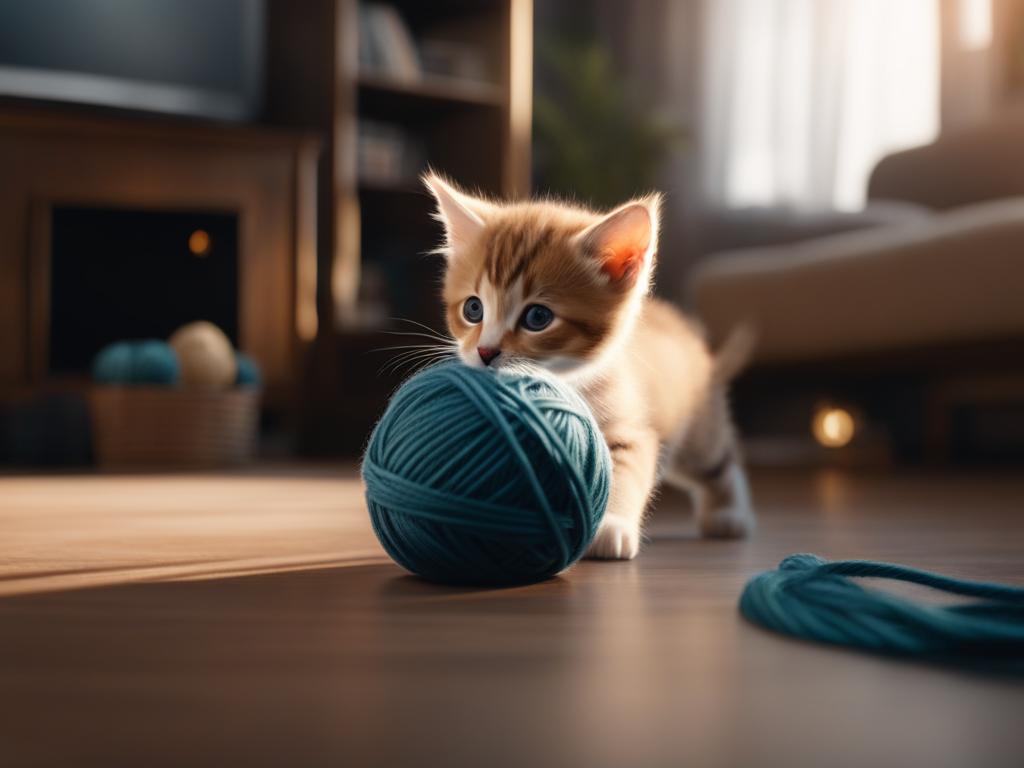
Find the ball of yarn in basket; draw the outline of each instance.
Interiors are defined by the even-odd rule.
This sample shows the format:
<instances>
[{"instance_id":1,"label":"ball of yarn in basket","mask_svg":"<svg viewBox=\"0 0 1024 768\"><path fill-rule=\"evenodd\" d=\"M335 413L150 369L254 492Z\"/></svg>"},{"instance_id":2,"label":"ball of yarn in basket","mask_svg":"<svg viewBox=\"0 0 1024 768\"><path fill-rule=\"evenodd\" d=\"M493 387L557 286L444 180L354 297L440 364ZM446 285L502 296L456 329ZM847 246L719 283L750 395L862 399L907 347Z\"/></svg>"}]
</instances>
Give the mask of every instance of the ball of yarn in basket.
<instances>
[{"instance_id":1,"label":"ball of yarn in basket","mask_svg":"<svg viewBox=\"0 0 1024 768\"><path fill-rule=\"evenodd\" d=\"M228 389L236 383L237 365L234 350L229 339L216 325L205 321L197 321L182 326L169 339L170 344L177 354L181 369L181 380L183 385L187 387L218 389Z\"/></svg>"},{"instance_id":2,"label":"ball of yarn in basket","mask_svg":"<svg viewBox=\"0 0 1024 768\"><path fill-rule=\"evenodd\" d=\"M259 366L254 359L247 355L239 353L236 356L237 373L235 382L237 386L259 388L262 384L262 375Z\"/></svg>"},{"instance_id":3,"label":"ball of yarn in basket","mask_svg":"<svg viewBox=\"0 0 1024 768\"><path fill-rule=\"evenodd\" d=\"M94 379L97 383L107 385L155 385L172 386L178 383L180 372L177 355L167 343L156 340L134 342L126 341L112 343L103 348L95 357L92 369Z\"/></svg>"},{"instance_id":4,"label":"ball of yarn in basket","mask_svg":"<svg viewBox=\"0 0 1024 768\"><path fill-rule=\"evenodd\" d=\"M137 343L134 348L133 379L136 383L173 385L178 382L180 375L180 368L177 356L172 348L166 342L155 340L150 340Z\"/></svg>"},{"instance_id":5,"label":"ball of yarn in basket","mask_svg":"<svg viewBox=\"0 0 1024 768\"><path fill-rule=\"evenodd\" d=\"M103 347L93 360L92 371L93 378L98 383L108 385L131 383L132 377L132 366L134 355L133 343L126 342L116 342Z\"/></svg>"}]
</instances>

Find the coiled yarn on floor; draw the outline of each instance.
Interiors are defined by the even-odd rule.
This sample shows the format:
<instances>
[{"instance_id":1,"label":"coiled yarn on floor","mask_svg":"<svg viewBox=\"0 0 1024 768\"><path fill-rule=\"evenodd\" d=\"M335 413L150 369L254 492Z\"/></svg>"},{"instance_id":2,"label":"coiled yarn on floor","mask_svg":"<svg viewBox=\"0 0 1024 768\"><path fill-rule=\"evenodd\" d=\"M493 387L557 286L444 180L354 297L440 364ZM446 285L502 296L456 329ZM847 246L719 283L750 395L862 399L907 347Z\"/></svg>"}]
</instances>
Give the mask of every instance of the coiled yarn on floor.
<instances>
[{"instance_id":1,"label":"coiled yarn on floor","mask_svg":"<svg viewBox=\"0 0 1024 768\"><path fill-rule=\"evenodd\" d=\"M587 404L571 389L551 379L445 364L419 373L400 386L371 437L362 466L368 506L376 535L387 552L403 567L430 580L468 584L504 584L533 582L553 576L581 557L594 535L608 499L611 469L609 453Z\"/></svg>"},{"instance_id":2,"label":"coiled yarn on floor","mask_svg":"<svg viewBox=\"0 0 1024 768\"><path fill-rule=\"evenodd\" d=\"M914 656L955 663L992 662L998 660L1016 672L1024 662L1024 589L1005 585L962 580L894 564L858 560L827 562L811 554L795 554L784 559L777 570L759 574L746 585L740 600L740 611L747 619L766 628L797 637L895 655ZM906 582L981 600L950 605L924 604L854 583L849 577L871 577Z\"/></svg>"}]
</instances>

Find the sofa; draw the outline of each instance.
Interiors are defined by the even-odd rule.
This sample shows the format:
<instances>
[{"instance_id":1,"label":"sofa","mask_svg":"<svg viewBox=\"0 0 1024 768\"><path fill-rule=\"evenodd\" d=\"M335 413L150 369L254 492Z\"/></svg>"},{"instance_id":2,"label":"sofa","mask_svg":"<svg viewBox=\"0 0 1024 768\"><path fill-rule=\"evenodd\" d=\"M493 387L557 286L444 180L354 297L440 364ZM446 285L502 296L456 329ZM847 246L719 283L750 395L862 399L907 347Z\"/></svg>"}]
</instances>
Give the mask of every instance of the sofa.
<instances>
[{"instance_id":1,"label":"sofa","mask_svg":"<svg viewBox=\"0 0 1024 768\"><path fill-rule=\"evenodd\" d=\"M795 240L777 234L775 243L725 250L703 260L691 273L689 291L693 305L715 340L740 323L751 323L759 334L758 361L807 360L883 351L1024 338L1024 143L1024 117L1008 119L942 138L930 145L883 158L870 176L868 216L847 218L840 233ZM887 207L890 215L879 218L878 209Z\"/></svg>"},{"instance_id":2,"label":"sofa","mask_svg":"<svg viewBox=\"0 0 1024 768\"><path fill-rule=\"evenodd\" d=\"M732 232L733 240L767 238L710 254L692 271L688 286L691 304L707 326L713 346L739 325L751 325L759 337L751 369L736 389L740 420L772 430L792 421L802 429L814 404L829 400L849 403L880 429L899 454L942 462L961 456L1024 460L1024 116L1009 116L992 123L941 137L930 145L890 155L878 163L870 178L868 210L862 215L838 215L831 233L821 216L724 214L749 225L747 232Z\"/></svg>"}]
</instances>

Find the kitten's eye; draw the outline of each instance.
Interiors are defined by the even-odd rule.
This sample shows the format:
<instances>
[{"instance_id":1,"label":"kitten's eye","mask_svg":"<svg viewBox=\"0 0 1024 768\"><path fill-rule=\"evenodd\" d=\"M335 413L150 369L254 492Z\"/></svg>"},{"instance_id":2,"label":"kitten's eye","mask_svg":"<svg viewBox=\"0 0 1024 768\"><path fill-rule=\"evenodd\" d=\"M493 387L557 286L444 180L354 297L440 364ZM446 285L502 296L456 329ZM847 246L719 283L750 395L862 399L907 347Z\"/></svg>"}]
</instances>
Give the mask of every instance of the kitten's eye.
<instances>
[{"instance_id":1,"label":"kitten's eye","mask_svg":"<svg viewBox=\"0 0 1024 768\"><path fill-rule=\"evenodd\" d=\"M522 326L528 330L536 332L545 329L554 319L554 314L552 310L544 305L535 304L529 306L523 314L521 322Z\"/></svg>"},{"instance_id":2,"label":"kitten's eye","mask_svg":"<svg viewBox=\"0 0 1024 768\"><path fill-rule=\"evenodd\" d=\"M482 302L479 298L472 296L467 299L464 303L462 313L465 320L470 323L475 324L479 323L483 318L484 310Z\"/></svg>"}]
</instances>

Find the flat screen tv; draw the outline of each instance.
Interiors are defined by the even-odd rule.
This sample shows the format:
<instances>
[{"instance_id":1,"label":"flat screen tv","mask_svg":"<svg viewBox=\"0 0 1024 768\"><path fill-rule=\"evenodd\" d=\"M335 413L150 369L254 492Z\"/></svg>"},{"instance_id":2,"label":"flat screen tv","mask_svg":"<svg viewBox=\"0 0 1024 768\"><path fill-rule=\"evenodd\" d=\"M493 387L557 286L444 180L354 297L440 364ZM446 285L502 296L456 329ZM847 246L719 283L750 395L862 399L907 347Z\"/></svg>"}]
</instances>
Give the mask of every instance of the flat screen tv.
<instances>
[{"instance_id":1,"label":"flat screen tv","mask_svg":"<svg viewBox=\"0 0 1024 768\"><path fill-rule=\"evenodd\" d=\"M0 0L0 96L87 103L123 108L233 120L248 120L257 116L261 106L265 0Z\"/></svg>"}]
</instances>

